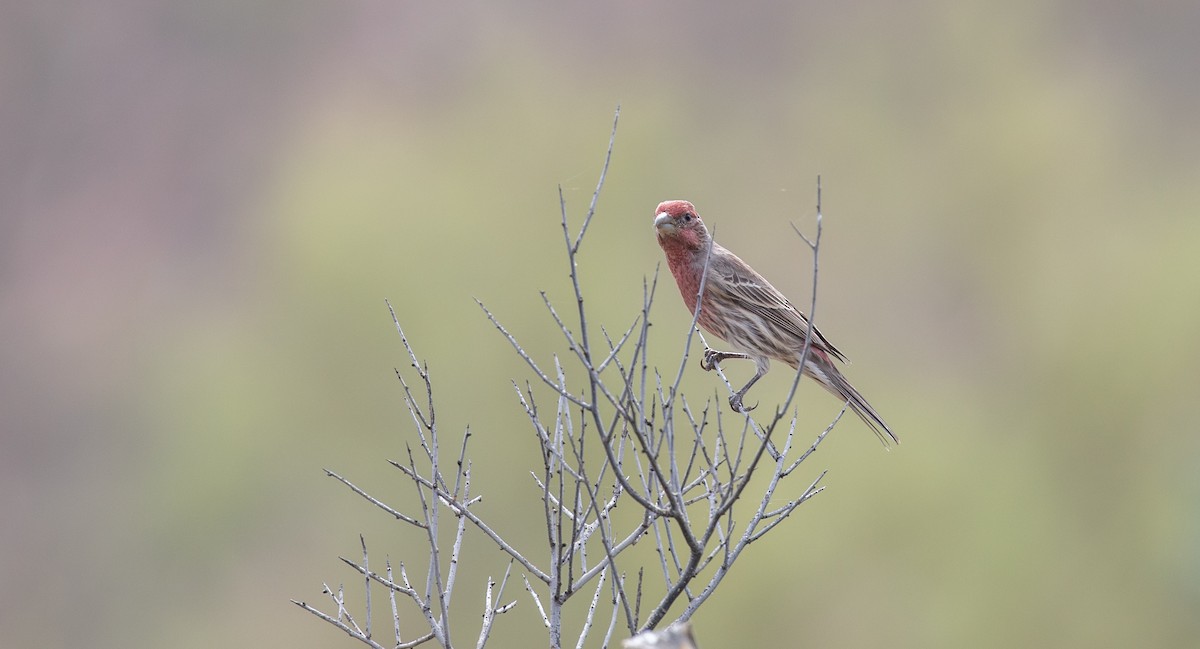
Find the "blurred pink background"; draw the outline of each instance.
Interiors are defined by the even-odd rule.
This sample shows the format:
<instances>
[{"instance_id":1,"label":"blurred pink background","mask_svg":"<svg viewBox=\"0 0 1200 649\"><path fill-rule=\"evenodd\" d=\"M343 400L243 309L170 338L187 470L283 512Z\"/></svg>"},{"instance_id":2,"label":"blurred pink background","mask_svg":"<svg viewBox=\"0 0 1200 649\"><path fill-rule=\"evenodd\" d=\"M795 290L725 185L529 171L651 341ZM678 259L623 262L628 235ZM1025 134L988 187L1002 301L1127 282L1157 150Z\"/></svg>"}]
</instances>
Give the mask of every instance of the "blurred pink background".
<instances>
[{"instance_id":1,"label":"blurred pink background","mask_svg":"<svg viewBox=\"0 0 1200 649\"><path fill-rule=\"evenodd\" d=\"M1195 412L1200 372L1200 4L1180 2L652 3L123 2L9 4L0 10L0 614L5 647L355 646L342 634L295 608L289 598L320 602L321 582L359 582L335 557L358 555L358 533L395 560L411 549L394 523L322 475L325 466L397 499L410 492L383 460L400 456L413 434L392 369L407 364L383 302L388 297L443 393L442 418L451 434L472 425L480 482L498 519L519 521L536 453L509 384L523 369L471 300L478 296L543 358L560 349L536 291L568 300L556 190L561 185L577 219L592 194L616 105L623 109L608 183L581 263L593 313L614 330L629 323L661 255L651 233L652 208L663 198L692 199L724 243L805 304L809 262L788 223L810 228L816 175L823 176L825 225L819 325L856 363L847 370L905 442L889 454L857 422L845 421L810 462L830 488L753 551L695 620L701 646L976 647L1180 647L1200 644L1200 439ZM521 589L510 590L521 605L499 621L495 646L528 646L541 624ZM668 283L655 306L660 335L686 330L688 317ZM838 406L810 385L800 402L814 434ZM460 639L473 638L482 582L463 580ZM473 575L498 574L503 563L479 543ZM779 371L754 389L765 403L791 380ZM714 376L688 377L698 399L715 390ZM668 366L677 346L658 345Z\"/></svg>"}]
</instances>

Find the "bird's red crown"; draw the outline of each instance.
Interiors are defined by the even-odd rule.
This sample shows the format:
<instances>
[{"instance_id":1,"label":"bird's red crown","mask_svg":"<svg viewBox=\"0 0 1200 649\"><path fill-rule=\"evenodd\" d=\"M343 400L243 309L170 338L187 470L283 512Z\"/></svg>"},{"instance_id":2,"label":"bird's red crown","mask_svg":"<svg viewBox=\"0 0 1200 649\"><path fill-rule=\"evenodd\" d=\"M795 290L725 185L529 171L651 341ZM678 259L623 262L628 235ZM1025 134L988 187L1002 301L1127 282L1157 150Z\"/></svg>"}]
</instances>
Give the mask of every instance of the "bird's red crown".
<instances>
[{"instance_id":1,"label":"bird's red crown","mask_svg":"<svg viewBox=\"0 0 1200 649\"><path fill-rule=\"evenodd\" d=\"M660 203L655 212L656 216L664 213L669 215L674 219L680 219L688 215L694 218L699 218L694 205L688 201L682 200L668 200Z\"/></svg>"}]
</instances>

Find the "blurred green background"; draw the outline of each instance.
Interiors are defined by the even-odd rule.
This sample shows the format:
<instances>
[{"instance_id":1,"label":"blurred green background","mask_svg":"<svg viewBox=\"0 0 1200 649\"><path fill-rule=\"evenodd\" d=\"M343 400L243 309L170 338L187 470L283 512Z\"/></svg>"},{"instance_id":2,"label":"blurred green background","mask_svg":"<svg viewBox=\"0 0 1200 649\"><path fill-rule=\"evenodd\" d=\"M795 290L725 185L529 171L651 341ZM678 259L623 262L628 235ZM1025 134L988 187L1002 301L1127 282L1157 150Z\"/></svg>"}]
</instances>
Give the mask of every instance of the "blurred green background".
<instances>
[{"instance_id":1,"label":"blurred green background","mask_svg":"<svg viewBox=\"0 0 1200 649\"><path fill-rule=\"evenodd\" d=\"M383 302L388 297L440 389L440 416L450 439L472 425L478 484L494 518L519 531L532 503L526 470L538 461L508 380L526 373L471 299L481 298L542 360L561 347L536 291L570 306L555 187L561 185L577 224L597 179L616 104L623 110L607 186L580 263L594 318L612 330L628 325L661 258L650 227L654 205L666 198L692 199L720 239L802 304L808 297L808 256L788 222L811 232L816 175L823 176L825 223L818 324L856 363L847 370L905 443L886 454L859 421L844 421L805 469L829 469L826 491L759 545L695 620L702 646L965 647L1187 647L1200 645L1200 443L1196 415L1200 378L1200 4L1184 2L595 2L124 2L7 4L0 13L0 634L6 647L354 646L345 636L294 607L290 597L321 604L320 583L359 582L335 557L358 555L358 533L395 560L421 548L406 531L323 475L325 466L401 503L410 491L383 459L400 458L413 430L392 370L407 363ZM459 588L460 644L473 637L483 578L503 564L480 542ZM655 308L657 348L671 368L688 316L668 281ZM510 588L521 605L498 623L497 646L528 646L539 625L522 589ZM816 433L838 405L809 385L799 393L807 427ZM787 372L775 372L750 395L769 404L787 389ZM688 384L697 400L717 390L716 377L693 370Z\"/></svg>"}]
</instances>

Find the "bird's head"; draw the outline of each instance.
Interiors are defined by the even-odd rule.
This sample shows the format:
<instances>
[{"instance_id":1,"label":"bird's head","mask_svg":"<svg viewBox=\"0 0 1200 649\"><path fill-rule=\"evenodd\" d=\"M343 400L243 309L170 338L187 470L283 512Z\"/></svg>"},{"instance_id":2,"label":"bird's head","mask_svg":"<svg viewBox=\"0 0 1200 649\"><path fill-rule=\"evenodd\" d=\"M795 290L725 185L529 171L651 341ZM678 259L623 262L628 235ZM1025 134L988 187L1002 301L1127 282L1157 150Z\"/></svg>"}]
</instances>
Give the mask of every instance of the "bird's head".
<instances>
[{"instance_id":1,"label":"bird's head","mask_svg":"<svg viewBox=\"0 0 1200 649\"><path fill-rule=\"evenodd\" d=\"M707 244L709 235L705 226L692 203L682 200L669 200L659 204L656 210L654 223L659 243L665 247L669 245L677 246L681 245L692 250L698 250Z\"/></svg>"}]
</instances>

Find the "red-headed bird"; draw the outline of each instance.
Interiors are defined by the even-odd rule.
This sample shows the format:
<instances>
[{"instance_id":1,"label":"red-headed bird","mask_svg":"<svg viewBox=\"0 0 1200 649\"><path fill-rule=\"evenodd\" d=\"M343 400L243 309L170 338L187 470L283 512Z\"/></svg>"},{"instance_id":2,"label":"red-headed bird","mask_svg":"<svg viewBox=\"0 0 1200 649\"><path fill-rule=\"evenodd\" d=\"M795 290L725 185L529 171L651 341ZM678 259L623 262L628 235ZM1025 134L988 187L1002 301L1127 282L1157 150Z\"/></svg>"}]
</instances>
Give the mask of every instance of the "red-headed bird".
<instances>
[{"instance_id":1,"label":"red-headed bird","mask_svg":"<svg viewBox=\"0 0 1200 649\"><path fill-rule=\"evenodd\" d=\"M728 400L734 411L747 412L741 401L751 386L768 372L771 359L782 361L794 369L799 368L810 321L786 297L739 257L713 241L693 205L681 199L661 202L656 210L654 223L658 240L687 307L695 316L700 286L707 262L707 275L697 322L706 331L726 341L737 351L725 353L706 348L701 364L703 369L712 371L722 360L733 358L755 360L758 372ZM873 408L842 374L832 360L845 362L845 356L812 326L811 341L802 372L847 404L886 443L900 441Z\"/></svg>"}]
</instances>

